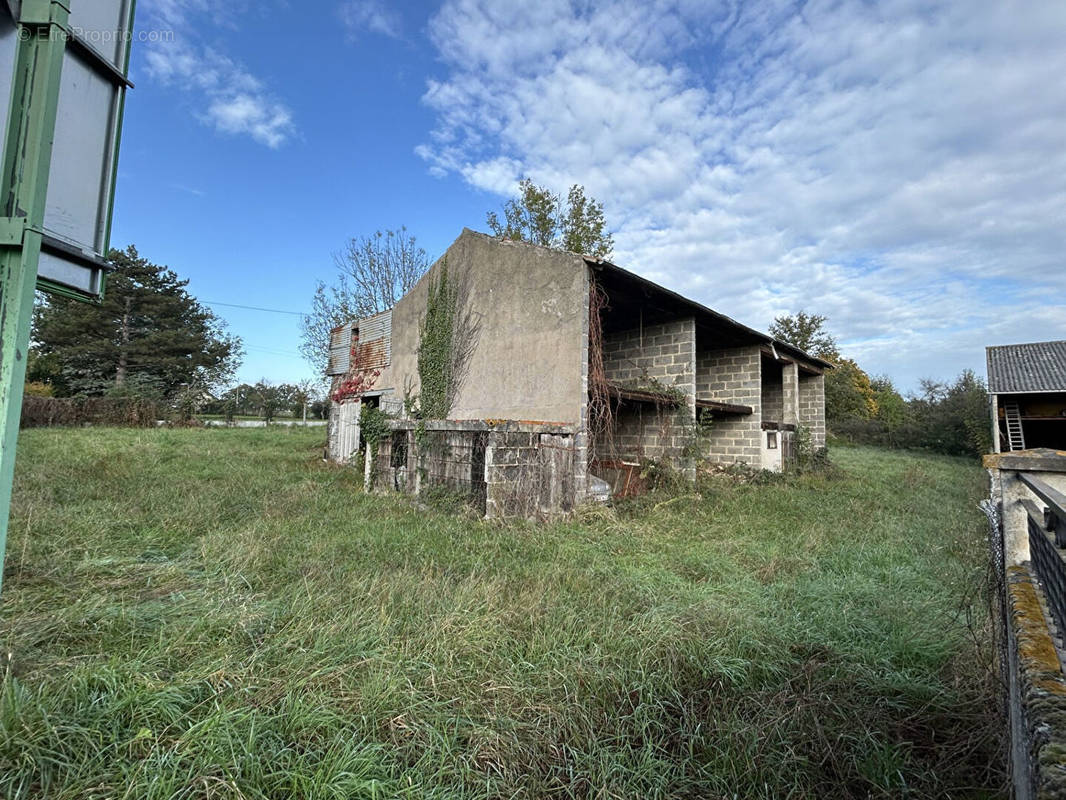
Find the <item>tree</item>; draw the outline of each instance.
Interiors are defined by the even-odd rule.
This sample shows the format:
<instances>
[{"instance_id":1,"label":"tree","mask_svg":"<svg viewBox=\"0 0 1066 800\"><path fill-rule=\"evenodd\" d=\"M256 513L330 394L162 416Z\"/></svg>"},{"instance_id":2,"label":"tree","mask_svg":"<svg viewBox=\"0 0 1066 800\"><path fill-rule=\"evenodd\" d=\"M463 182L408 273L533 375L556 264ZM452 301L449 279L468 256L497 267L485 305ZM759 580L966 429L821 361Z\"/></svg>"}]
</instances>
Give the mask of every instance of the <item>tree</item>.
<instances>
[{"instance_id":1,"label":"tree","mask_svg":"<svg viewBox=\"0 0 1066 800\"><path fill-rule=\"evenodd\" d=\"M330 333L336 327L389 309L415 285L430 267L426 251L417 245L415 238L402 227L398 230L377 231L372 236L349 240L344 250L332 255L338 274L337 281L331 285L319 280L312 301L312 311L302 319L301 353L315 369L324 374L328 364Z\"/></svg>"},{"instance_id":2,"label":"tree","mask_svg":"<svg viewBox=\"0 0 1066 800\"><path fill-rule=\"evenodd\" d=\"M565 208L560 197L546 188L534 185L528 177L519 182L519 196L506 202L503 210L505 222L501 223L495 211L487 213L487 224L496 237L563 249L571 252L603 258L609 257L613 249L613 236L607 232L602 203L586 197L582 186L575 184L570 188Z\"/></svg>"},{"instance_id":3,"label":"tree","mask_svg":"<svg viewBox=\"0 0 1066 800\"><path fill-rule=\"evenodd\" d=\"M314 404L324 396L323 388L320 382L310 379L305 379L294 386L292 395L293 403L292 412L294 416L299 416L306 422L309 410L313 408Z\"/></svg>"},{"instance_id":4,"label":"tree","mask_svg":"<svg viewBox=\"0 0 1066 800\"><path fill-rule=\"evenodd\" d=\"M827 424L831 426L834 422L845 419L870 419L877 415L878 409L874 390L869 377L854 360L838 356L834 364L834 368L826 371L825 378L825 399Z\"/></svg>"},{"instance_id":5,"label":"tree","mask_svg":"<svg viewBox=\"0 0 1066 800\"><path fill-rule=\"evenodd\" d=\"M263 378L253 386L248 388L247 400L266 422L271 422L282 411L290 411L294 408L299 390L296 386L284 383L274 384Z\"/></svg>"},{"instance_id":6,"label":"tree","mask_svg":"<svg viewBox=\"0 0 1066 800\"><path fill-rule=\"evenodd\" d=\"M906 402L896 389L891 379L886 374L869 379L877 408L876 419L890 428L895 428L901 425L907 420L908 410Z\"/></svg>"},{"instance_id":7,"label":"tree","mask_svg":"<svg viewBox=\"0 0 1066 800\"><path fill-rule=\"evenodd\" d=\"M816 314L809 314L802 310L793 315L787 315L776 317L769 327L770 334L780 340L796 346L808 354L833 362L841 356L834 338L825 328L827 317Z\"/></svg>"},{"instance_id":8,"label":"tree","mask_svg":"<svg viewBox=\"0 0 1066 800\"><path fill-rule=\"evenodd\" d=\"M991 449L991 437L986 384L970 370L965 370L951 384L924 378L920 383L921 394L909 400L908 407L915 421L915 440L912 445L954 455L982 455Z\"/></svg>"},{"instance_id":9,"label":"tree","mask_svg":"<svg viewBox=\"0 0 1066 800\"><path fill-rule=\"evenodd\" d=\"M826 328L827 317L817 314L809 314L802 310L794 315L778 316L771 324L769 330L774 337L793 345L810 354L833 364L835 368L827 371L825 377L826 420L828 424L845 419L869 419L878 413L876 394L869 377L854 360L842 356L834 338Z\"/></svg>"},{"instance_id":10,"label":"tree","mask_svg":"<svg viewBox=\"0 0 1066 800\"><path fill-rule=\"evenodd\" d=\"M119 394L149 395L171 401L183 392L203 395L227 381L239 365L243 354L240 339L225 332L224 324L186 291L188 280L181 280L173 270L149 262L131 245L124 252L112 251L108 257L115 269L109 276L104 300L97 306L53 295L38 302L33 320L33 374L29 379L50 382L57 396Z\"/></svg>"}]
</instances>

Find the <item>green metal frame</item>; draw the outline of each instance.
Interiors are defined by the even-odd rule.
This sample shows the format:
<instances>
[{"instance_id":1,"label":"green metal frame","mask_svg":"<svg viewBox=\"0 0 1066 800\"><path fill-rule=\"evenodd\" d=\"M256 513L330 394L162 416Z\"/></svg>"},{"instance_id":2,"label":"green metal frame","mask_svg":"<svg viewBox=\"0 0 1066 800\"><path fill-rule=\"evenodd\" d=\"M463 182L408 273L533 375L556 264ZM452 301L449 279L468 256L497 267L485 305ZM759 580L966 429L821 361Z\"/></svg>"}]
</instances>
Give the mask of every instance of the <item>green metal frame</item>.
<instances>
[{"instance_id":1,"label":"green metal frame","mask_svg":"<svg viewBox=\"0 0 1066 800\"><path fill-rule=\"evenodd\" d=\"M0 185L0 228L4 234L0 241L0 426L0 588L9 514L38 264L41 247L48 182L66 38L69 27L69 0L23 0L18 28L13 85L8 112Z\"/></svg>"}]
</instances>

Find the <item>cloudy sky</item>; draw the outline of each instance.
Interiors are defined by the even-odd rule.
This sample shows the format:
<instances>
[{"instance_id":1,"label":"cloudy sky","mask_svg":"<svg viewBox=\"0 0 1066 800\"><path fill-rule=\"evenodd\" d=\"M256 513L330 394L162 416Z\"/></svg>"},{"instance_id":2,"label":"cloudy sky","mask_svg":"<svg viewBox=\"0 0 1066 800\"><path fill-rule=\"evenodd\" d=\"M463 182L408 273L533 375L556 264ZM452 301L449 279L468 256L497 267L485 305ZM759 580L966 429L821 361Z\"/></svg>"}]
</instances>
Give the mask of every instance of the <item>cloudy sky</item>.
<instances>
[{"instance_id":1,"label":"cloudy sky","mask_svg":"<svg viewBox=\"0 0 1066 800\"><path fill-rule=\"evenodd\" d=\"M845 353L910 390L922 376L949 377L968 367L983 372L984 345L1066 337L1066 2L942 2L564 1L446 0L442 4L339 0L211 3L207 0L141 0L137 27L157 40L136 44L112 244L136 243L144 255L192 279L191 291L214 307L247 342L243 379L293 380L310 374L297 355L298 316L234 308L238 304L299 313L307 308L316 280L332 278L332 258L347 238L405 224L434 257L466 226L485 230L485 211L499 207L522 175L561 191L578 182L603 203L616 241L614 261L760 329L776 315L803 309L825 315Z\"/></svg>"}]
</instances>

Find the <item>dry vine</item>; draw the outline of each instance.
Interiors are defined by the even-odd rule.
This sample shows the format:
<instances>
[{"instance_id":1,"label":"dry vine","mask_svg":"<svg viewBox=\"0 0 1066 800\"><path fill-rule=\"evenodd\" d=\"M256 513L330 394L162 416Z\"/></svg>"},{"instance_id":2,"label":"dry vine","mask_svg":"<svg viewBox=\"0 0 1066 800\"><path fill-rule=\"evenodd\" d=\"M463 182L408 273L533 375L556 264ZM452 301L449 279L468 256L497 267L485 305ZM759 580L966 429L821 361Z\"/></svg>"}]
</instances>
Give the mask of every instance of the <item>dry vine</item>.
<instances>
[{"instance_id":1,"label":"dry vine","mask_svg":"<svg viewBox=\"0 0 1066 800\"><path fill-rule=\"evenodd\" d=\"M589 392L589 400L588 413L590 437L590 461L594 460L597 438L601 436L607 452L613 452L614 420L614 410L612 406L611 385L606 375L603 351L604 338L603 331L603 312L609 308L609 298L594 277L590 281L589 310L589 334L588 338L589 360L588 378Z\"/></svg>"}]
</instances>

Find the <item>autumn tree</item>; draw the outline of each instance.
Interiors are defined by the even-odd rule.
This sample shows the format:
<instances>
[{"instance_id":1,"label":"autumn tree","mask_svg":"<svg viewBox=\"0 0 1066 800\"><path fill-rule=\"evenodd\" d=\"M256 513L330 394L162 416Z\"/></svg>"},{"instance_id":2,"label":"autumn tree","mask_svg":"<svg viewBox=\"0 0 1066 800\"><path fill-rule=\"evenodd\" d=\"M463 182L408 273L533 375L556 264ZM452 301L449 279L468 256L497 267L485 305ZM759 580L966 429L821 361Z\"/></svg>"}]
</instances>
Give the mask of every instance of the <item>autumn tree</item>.
<instances>
[{"instance_id":1,"label":"autumn tree","mask_svg":"<svg viewBox=\"0 0 1066 800\"><path fill-rule=\"evenodd\" d=\"M57 396L89 396L120 393L150 395L172 400L182 397L201 397L228 380L242 361L241 339L227 333L223 323L186 291L187 283L169 268L148 262L132 244L124 251L112 251L109 259L115 270L109 274L104 299L100 304L84 303L58 296L41 297L35 309L32 336L32 369L28 379L50 384Z\"/></svg>"},{"instance_id":2,"label":"autumn tree","mask_svg":"<svg viewBox=\"0 0 1066 800\"><path fill-rule=\"evenodd\" d=\"M343 250L333 254L337 277L332 284L318 281L311 305L311 312L302 318L301 354L316 370L324 374L328 364L330 332L339 325L370 316L389 309L415 285L429 267L428 255L404 226L396 230L379 231L368 237L350 239Z\"/></svg>"},{"instance_id":3,"label":"autumn tree","mask_svg":"<svg viewBox=\"0 0 1066 800\"><path fill-rule=\"evenodd\" d=\"M826 327L827 320L825 316L801 311L793 315L778 316L771 324L769 330L773 336L834 365L834 369L827 370L825 376L825 391L826 417L829 424L842 419L869 419L879 412L874 388L869 377L854 360L842 356L834 338Z\"/></svg>"},{"instance_id":4,"label":"autumn tree","mask_svg":"<svg viewBox=\"0 0 1066 800\"><path fill-rule=\"evenodd\" d=\"M571 252L603 258L609 257L613 249L613 236L608 232L602 202L586 197L583 187L576 184L571 187L564 205L560 196L543 187L535 185L528 177L519 182L519 196L504 203L504 222L500 221L495 211L487 213L487 224L496 237L563 249Z\"/></svg>"}]
</instances>

